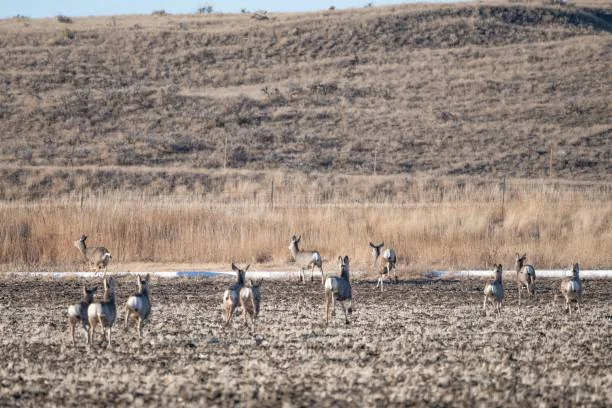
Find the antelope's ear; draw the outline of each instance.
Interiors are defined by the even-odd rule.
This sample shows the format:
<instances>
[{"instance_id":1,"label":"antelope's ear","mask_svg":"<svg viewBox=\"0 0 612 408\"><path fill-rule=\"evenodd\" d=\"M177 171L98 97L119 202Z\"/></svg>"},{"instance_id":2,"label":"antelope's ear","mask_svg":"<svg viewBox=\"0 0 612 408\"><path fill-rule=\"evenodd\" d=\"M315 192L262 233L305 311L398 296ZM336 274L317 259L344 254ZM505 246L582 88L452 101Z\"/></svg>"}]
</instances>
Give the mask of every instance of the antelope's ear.
<instances>
[{"instance_id":1,"label":"antelope's ear","mask_svg":"<svg viewBox=\"0 0 612 408\"><path fill-rule=\"evenodd\" d=\"M296 241L296 237L294 234L291 238L291 241Z\"/></svg>"},{"instance_id":2,"label":"antelope's ear","mask_svg":"<svg viewBox=\"0 0 612 408\"><path fill-rule=\"evenodd\" d=\"M249 283L252 288L254 285L253 280L251 279L249 279Z\"/></svg>"},{"instance_id":3,"label":"antelope's ear","mask_svg":"<svg viewBox=\"0 0 612 408\"><path fill-rule=\"evenodd\" d=\"M296 242L299 242L301 239L301 235L297 238Z\"/></svg>"},{"instance_id":4,"label":"antelope's ear","mask_svg":"<svg viewBox=\"0 0 612 408\"><path fill-rule=\"evenodd\" d=\"M247 272L250 266L250 264L249 264L245 267L244 272Z\"/></svg>"},{"instance_id":5,"label":"antelope's ear","mask_svg":"<svg viewBox=\"0 0 612 408\"><path fill-rule=\"evenodd\" d=\"M518 252L515 253L517 259L521 257L520 256Z\"/></svg>"},{"instance_id":6,"label":"antelope's ear","mask_svg":"<svg viewBox=\"0 0 612 408\"><path fill-rule=\"evenodd\" d=\"M239 270L237 266L232 262L231 265L232 270L237 272Z\"/></svg>"},{"instance_id":7,"label":"antelope's ear","mask_svg":"<svg viewBox=\"0 0 612 408\"><path fill-rule=\"evenodd\" d=\"M262 284L264 280L265 279L261 278L258 280L258 286L262 285Z\"/></svg>"},{"instance_id":8,"label":"antelope's ear","mask_svg":"<svg viewBox=\"0 0 612 408\"><path fill-rule=\"evenodd\" d=\"M522 258L526 258L527 254L525 252L522 256Z\"/></svg>"},{"instance_id":9,"label":"antelope's ear","mask_svg":"<svg viewBox=\"0 0 612 408\"><path fill-rule=\"evenodd\" d=\"M377 248L376 247L372 242L369 242L369 246L373 248Z\"/></svg>"},{"instance_id":10,"label":"antelope's ear","mask_svg":"<svg viewBox=\"0 0 612 408\"><path fill-rule=\"evenodd\" d=\"M338 256L338 262L341 264L343 260L342 257L343 256Z\"/></svg>"},{"instance_id":11,"label":"antelope's ear","mask_svg":"<svg viewBox=\"0 0 612 408\"><path fill-rule=\"evenodd\" d=\"M150 279L150 275L148 272L146 276L145 275L145 279L148 283Z\"/></svg>"},{"instance_id":12,"label":"antelope's ear","mask_svg":"<svg viewBox=\"0 0 612 408\"><path fill-rule=\"evenodd\" d=\"M346 264L350 263L349 262L349 258L347 254L344 258L343 262Z\"/></svg>"},{"instance_id":13,"label":"antelope's ear","mask_svg":"<svg viewBox=\"0 0 612 408\"><path fill-rule=\"evenodd\" d=\"M140 274L137 274L137 284L140 285L141 283L141 278Z\"/></svg>"}]
</instances>

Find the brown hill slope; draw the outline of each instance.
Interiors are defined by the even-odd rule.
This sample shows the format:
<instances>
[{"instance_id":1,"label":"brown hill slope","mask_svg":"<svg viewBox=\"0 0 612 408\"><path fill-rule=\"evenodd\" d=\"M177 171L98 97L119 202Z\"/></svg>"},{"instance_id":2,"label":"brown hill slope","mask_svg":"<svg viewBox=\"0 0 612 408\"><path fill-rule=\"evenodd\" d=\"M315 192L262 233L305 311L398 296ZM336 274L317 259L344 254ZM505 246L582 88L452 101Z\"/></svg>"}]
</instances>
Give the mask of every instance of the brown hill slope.
<instances>
[{"instance_id":1,"label":"brown hill slope","mask_svg":"<svg viewBox=\"0 0 612 408\"><path fill-rule=\"evenodd\" d=\"M9 199L71 189L74 183L72 166L114 166L100 185L92 171L79 172L86 185L139 189L147 186L126 184L121 169L130 166L212 169L224 167L256 170L311 171L358 174L385 173L527 177L546 177L551 169L556 178L610 181L612 174L612 97L612 10L608 7L498 5L406 6L301 14L280 14L262 22L243 15L126 16L76 19L69 25L54 20L0 20L0 161L4 182L0 193ZM17 188L30 183L35 191ZM28 181L43 174L45 180ZM29 166L45 166L42 172Z\"/></svg>"}]
</instances>

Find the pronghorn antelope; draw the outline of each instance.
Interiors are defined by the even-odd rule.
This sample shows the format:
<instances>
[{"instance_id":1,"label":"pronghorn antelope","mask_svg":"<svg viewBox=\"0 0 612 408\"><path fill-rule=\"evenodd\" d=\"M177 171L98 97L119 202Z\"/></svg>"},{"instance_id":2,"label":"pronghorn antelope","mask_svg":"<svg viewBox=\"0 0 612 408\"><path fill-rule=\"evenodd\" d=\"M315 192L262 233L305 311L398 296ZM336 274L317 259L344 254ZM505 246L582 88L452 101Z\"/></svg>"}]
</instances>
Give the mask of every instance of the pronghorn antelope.
<instances>
[{"instance_id":1,"label":"pronghorn antelope","mask_svg":"<svg viewBox=\"0 0 612 408\"><path fill-rule=\"evenodd\" d=\"M352 313L353 309L352 290L350 280L349 261L349 257L345 256L344 258L340 257L338 258L341 276L328 277L325 281L326 311L326 324L329 324L330 310L331 305L331 315L335 317L335 302L339 301L343 310L345 318L345 323L349 324L347 312L343 302L349 301L348 314Z\"/></svg>"},{"instance_id":2,"label":"pronghorn antelope","mask_svg":"<svg viewBox=\"0 0 612 408\"><path fill-rule=\"evenodd\" d=\"M79 303L68 306L68 313L70 326L70 330L73 346L76 346L75 335L75 327L78 322L81 322L86 338L86 342L88 342L88 328L89 326L87 313L89 305L93 302L95 293L98 286L88 289L83 285L82 295L84 295Z\"/></svg>"},{"instance_id":3,"label":"pronghorn antelope","mask_svg":"<svg viewBox=\"0 0 612 408\"><path fill-rule=\"evenodd\" d=\"M377 263L379 258L381 254L381 250L384 245L384 242L377 245L370 242L369 245L372 249L371 253L372 255L372 263L374 268L376 268L379 274L379 278L376 287L380 286L382 293L383 289L383 281L385 276L388 276L390 279L390 273L393 269L394 274L394 278L397 283L398 280L396 270L396 266L397 258L395 252L392 248L387 248L383 253L383 261L379 266Z\"/></svg>"},{"instance_id":4,"label":"pronghorn antelope","mask_svg":"<svg viewBox=\"0 0 612 408\"><path fill-rule=\"evenodd\" d=\"M261 294L261 287L263 280L262 278L256 282L250 281L250 286L245 286L240 289L239 298L240 296L240 304L243 312L244 320L244 324L248 326L247 314L249 315L252 323L253 331L255 327L255 320L258 316L260 310Z\"/></svg>"},{"instance_id":5,"label":"pronghorn antelope","mask_svg":"<svg viewBox=\"0 0 612 408\"><path fill-rule=\"evenodd\" d=\"M497 277L493 281L489 281L486 285L484 289L484 298L483 309L486 316L486 309L487 301L491 301L493 303L498 315L501 316L501 311L502 303L504 295L504 291L502 279L502 265L500 264L496 266L495 276Z\"/></svg>"},{"instance_id":6,"label":"pronghorn antelope","mask_svg":"<svg viewBox=\"0 0 612 408\"><path fill-rule=\"evenodd\" d=\"M535 270L533 266L525 263L526 258L526 254L521 255L518 253L516 253L516 264L518 293L518 297L519 307L521 304L521 293L523 288L526 288L529 296L535 295L535 281L536 277Z\"/></svg>"},{"instance_id":7,"label":"pronghorn antelope","mask_svg":"<svg viewBox=\"0 0 612 408\"><path fill-rule=\"evenodd\" d=\"M151 303L149 287L150 278L148 273L143 280L140 275L137 275L138 292L128 298L125 308L125 326L127 329L130 318L136 321L137 327L138 338L141 339L141 331L143 323L149 317L151 310Z\"/></svg>"},{"instance_id":8,"label":"pronghorn antelope","mask_svg":"<svg viewBox=\"0 0 612 408\"><path fill-rule=\"evenodd\" d=\"M247 265L243 270L239 268L233 263L231 265L233 271L237 272L236 282L229 287L223 294L223 302L225 310L225 324L228 325L231 319L236 308L239 304L240 300L240 292L245 283L245 276L248 269L250 265Z\"/></svg>"},{"instance_id":9,"label":"pronghorn antelope","mask_svg":"<svg viewBox=\"0 0 612 408\"><path fill-rule=\"evenodd\" d=\"M574 299L577 303L577 307L579 314L581 311L580 305L581 301L582 289L582 285L580 280L579 273L580 268L578 263L574 263L572 273L572 278L566 278L561 282L560 289L562 293L565 298L566 308L571 317L571 307L570 302Z\"/></svg>"},{"instance_id":10,"label":"pronghorn antelope","mask_svg":"<svg viewBox=\"0 0 612 408\"><path fill-rule=\"evenodd\" d=\"M111 347L111 330L117 315L115 292L116 287L115 280L111 277L107 278L106 275L103 280L104 286L104 293L102 301L93 303L88 306L87 314L89 323L89 344L93 346L93 341L96 325L100 325L104 335L104 328L107 332L108 347Z\"/></svg>"},{"instance_id":11,"label":"pronghorn antelope","mask_svg":"<svg viewBox=\"0 0 612 408\"><path fill-rule=\"evenodd\" d=\"M325 280L325 276L322 267L322 259L320 253L317 251L300 251L299 246L298 246L302 236L297 237L293 235L290 242L289 249L294 260L300 269L299 272L299 281L304 282L305 278L304 269L311 269L311 281L313 281L314 271L315 266L318 267L321 272L322 284Z\"/></svg>"},{"instance_id":12,"label":"pronghorn antelope","mask_svg":"<svg viewBox=\"0 0 612 408\"><path fill-rule=\"evenodd\" d=\"M87 235L82 235L79 240L75 241L74 245L81 253L85 261L94 266L98 269L104 268L105 272L106 272L108 264L112 258L111 254L107 248L101 247L87 248L86 243Z\"/></svg>"}]
</instances>

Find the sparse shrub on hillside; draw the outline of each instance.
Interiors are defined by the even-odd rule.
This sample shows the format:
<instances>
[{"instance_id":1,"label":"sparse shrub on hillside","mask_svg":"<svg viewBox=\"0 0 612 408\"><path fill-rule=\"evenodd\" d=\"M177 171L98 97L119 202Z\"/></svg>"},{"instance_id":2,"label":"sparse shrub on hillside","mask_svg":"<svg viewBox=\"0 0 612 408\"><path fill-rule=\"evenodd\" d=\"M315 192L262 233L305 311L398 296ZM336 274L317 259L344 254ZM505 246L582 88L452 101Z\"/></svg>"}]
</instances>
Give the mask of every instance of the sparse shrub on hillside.
<instances>
[{"instance_id":1,"label":"sparse shrub on hillside","mask_svg":"<svg viewBox=\"0 0 612 408\"><path fill-rule=\"evenodd\" d=\"M253 137L256 142L262 144L269 144L274 142L275 138L274 134L270 129L259 127L253 131Z\"/></svg>"},{"instance_id":2,"label":"sparse shrub on hillside","mask_svg":"<svg viewBox=\"0 0 612 408\"><path fill-rule=\"evenodd\" d=\"M116 154L117 158L117 165L128 166L139 164L138 156L136 150L133 146L123 146L118 149Z\"/></svg>"},{"instance_id":3,"label":"sparse shrub on hillside","mask_svg":"<svg viewBox=\"0 0 612 408\"><path fill-rule=\"evenodd\" d=\"M263 20L268 20L270 19L268 15L267 16L267 11L263 10L262 10L255 12L251 17L254 19L262 21Z\"/></svg>"},{"instance_id":4,"label":"sparse shrub on hillside","mask_svg":"<svg viewBox=\"0 0 612 408\"><path fill-rule=\"evenodd\" d=\"M287 100L280 90L277 87L271 88L267 87L262 88L262 92L266 95L270 104L277 106L283 106L287 104Z\"/></svg>"},{"instance_id":5,"label":"sparse shrub on hillside","mask_svg":"<svg viewBox=\"0 0 612 408\"><path fill-rule=\"evenodd\" d=\"M229 157L230 161L230 165L233 167L243 167L248 161L248 154L247 150L244 146L240 145L232 149L231 153Z\"/></svg>"},{"instance_id":6,"label":"sparse shrub on hillside","mask_svg":"<svg viewBox=\"0 0 612 408\"><path fill-rule=\"evenodd\" d=\"M167 153L176 153L181 154L188 153L194 151L198 151L207 150L208 147L204 140L195 137L191 135L170 135L164 144Z\"/></svg>"},{"instance_id":7,"label":"sparse shrub on hillside","mask_svg":"<svg viewBox=\"0 0 612 408\"><path fill-rule=\"evenodd\" d=\"M309 86L311 93L319 95L330 95L335 93L338 91L338 87L337 83L333 82L329 82L327 83L315 83Z\"/></svg>"},{"instance_id":8,"label":"sparse shrub on hillside","mask_svg":"<svg viewBox=\"0 0 612 408\"><path fill-rule=\"evenodd\" d=\"M69 39L71 40L75 38L75 32L73 31L68 28L64 28L62 31L62 36L67 39Z\"/></svg>"},{"instance_id":9,"label":"sparse shrub on hillside","mask_svg":"<svg viewBox=\"0 0 612 408\"><path fill-rule=\"evenodd\" d=\"M159 16L163 16L167 15L166 11L164 10L154 10L152 13L152 15Z\"/></svg>"},{"instance_id":10,"label":"sparse shrub on hillside","mask_svg":"<svg viewBox=\"0 0 612 408\"><path fill-rule=\"evenodd\" d=\"M211 5L206 5L199 8L198 9L198 13L203 14L211 14L213 11L213 6Z\"/></svg>"},{"instance_id":11,"label":"sparse shrub on hillside","mask_svg":"<svg viewBox=\"0 0 612 408\"><path fill-rule=\"evenodd\" d=\"M31 163L33 156L33 152L31 148L27 147L24 148L17 151L17 158L24 162Z\"/></svg>"},{"instance_id":12,"label":"sparse shrub on hillside","mask_svg":"<svg viewBox=\"0 0 612 408\"><path fill-rule=\"evenodd\" d=\"M70 17L66 16L59 14L61 15L57 15L56 18L58 22L68 24L73 23L73 21Z\"/></svg>"}]
</instances>

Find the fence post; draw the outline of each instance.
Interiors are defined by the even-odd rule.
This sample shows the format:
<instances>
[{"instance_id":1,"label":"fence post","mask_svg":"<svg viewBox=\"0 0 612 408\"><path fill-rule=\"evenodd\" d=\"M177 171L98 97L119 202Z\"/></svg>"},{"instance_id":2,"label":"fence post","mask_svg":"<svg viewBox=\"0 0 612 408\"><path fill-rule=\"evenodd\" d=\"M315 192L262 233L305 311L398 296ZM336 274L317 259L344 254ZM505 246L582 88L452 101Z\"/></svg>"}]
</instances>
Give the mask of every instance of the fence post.
<instances>
[{"instance_id":1,"label":"fence post","mask_svg":"<svg viewBox=\"0 0 612 408\"><path fill-rule=\"evenodd\" d=\"M377 145L375 145L374 156L374 162L373 171L374 175L376 175L377 157Z\"/></svg>"},{"instance_id":2,"label":"fence post","mask_svg":"<svg viewBox=\"0 0 612 408\"><path fill-rule=\"evenodd\" d=\"M504 220L505 216L505 201L506 181L506 177L504 176L502 180L502 197L501 216L502 220Z\"/></svg>"},{"instance_id":3,"label":"fence post","mask_svg":"<svg viewBox=\"0 0 612 408\"><path fill-rule=\"evenodd\" d=\"M227 141L228 143L227 131L225 134L224 151L224 162L223 166L224 170L226 169L227 159Z\"/></svg>"}]
</instances>

